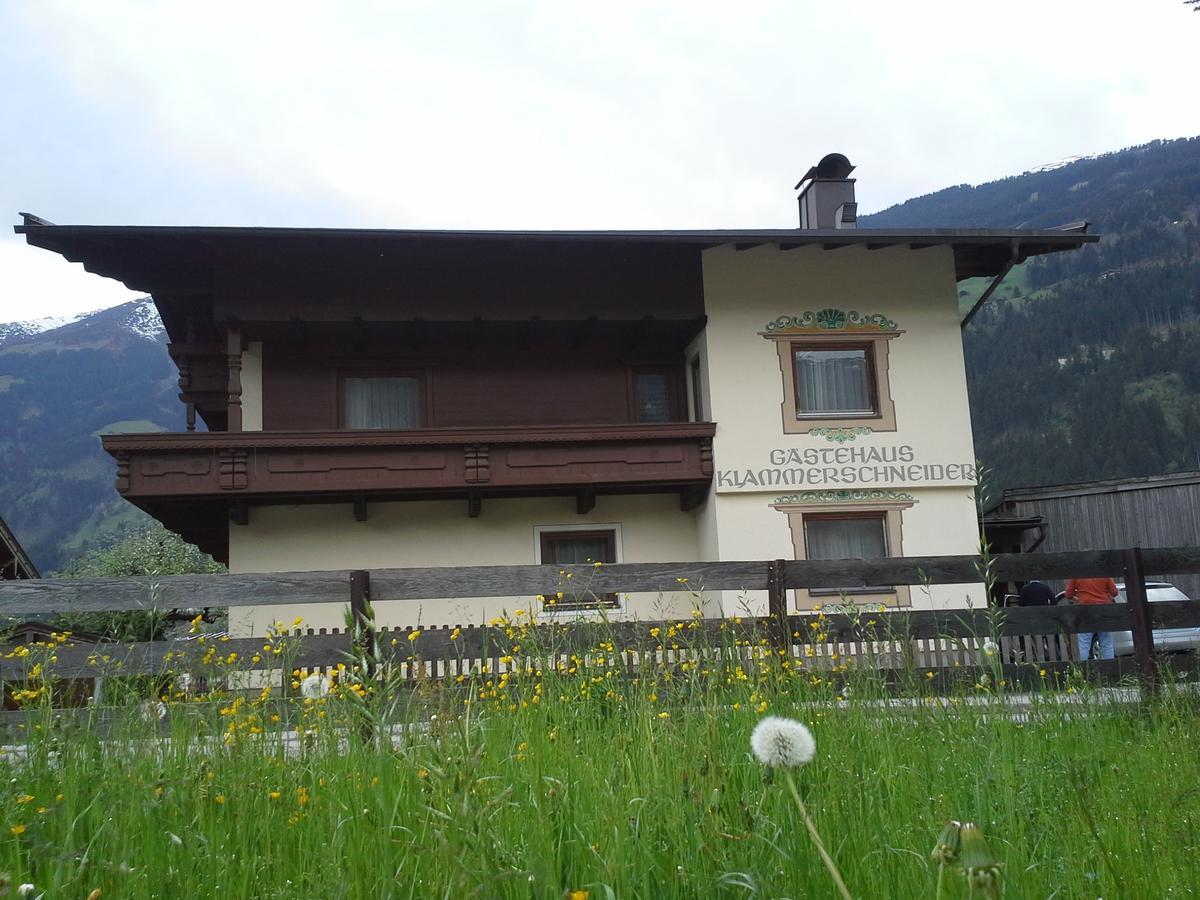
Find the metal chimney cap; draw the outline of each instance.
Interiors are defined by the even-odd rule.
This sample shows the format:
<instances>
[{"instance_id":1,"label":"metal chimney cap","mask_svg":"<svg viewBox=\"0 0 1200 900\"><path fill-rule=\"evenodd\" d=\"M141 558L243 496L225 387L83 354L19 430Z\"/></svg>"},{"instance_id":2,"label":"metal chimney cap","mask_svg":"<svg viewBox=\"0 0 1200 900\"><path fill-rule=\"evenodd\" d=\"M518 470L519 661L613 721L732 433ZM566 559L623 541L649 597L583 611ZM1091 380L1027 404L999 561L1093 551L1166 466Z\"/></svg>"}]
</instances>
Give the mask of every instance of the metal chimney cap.
<instances>
[{"instance_id":1,"label":"metal chimney cap","mask_svg":"<svg viewBox=\"0 0 1200 900\"><path fill-rule=\"evenodd\" d=\"M816 166L812 167L808 171L796 185L794 189L798 189L808 180L833 180L846 179L855 168L844 154L836 153L830 153L823 157Z\"/></svg>"}]
</instances>

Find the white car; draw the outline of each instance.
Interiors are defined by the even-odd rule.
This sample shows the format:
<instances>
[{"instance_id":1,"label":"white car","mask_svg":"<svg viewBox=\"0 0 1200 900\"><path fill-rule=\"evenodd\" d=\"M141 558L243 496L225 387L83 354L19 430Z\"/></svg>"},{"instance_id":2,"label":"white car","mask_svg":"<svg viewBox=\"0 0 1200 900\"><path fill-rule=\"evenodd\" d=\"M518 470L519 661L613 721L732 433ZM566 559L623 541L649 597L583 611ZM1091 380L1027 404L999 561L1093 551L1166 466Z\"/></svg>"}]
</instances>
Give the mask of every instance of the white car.
<instances>
[{"instance_id":1,"label":"white car","mask_svg":"<svg viewBox=\"0 0 1200 900\"><path fill-rule=\"evenodd\" d=\"M1153 633L1155 652L1169 652L1195 650L1200 649L1200 626L1174 629L1155 629ZM1169 583L1161 582L1145 582L1148 602L1186 601L1190 599L1181 591ZM1131 631L1113 632L1114 651L1116 656L1128 656L1134 653L1133 641ZM1115 603L1126 603L1126 592L1124 583L1117 583L1119 593Z\"/></svg>"}]
</instances>

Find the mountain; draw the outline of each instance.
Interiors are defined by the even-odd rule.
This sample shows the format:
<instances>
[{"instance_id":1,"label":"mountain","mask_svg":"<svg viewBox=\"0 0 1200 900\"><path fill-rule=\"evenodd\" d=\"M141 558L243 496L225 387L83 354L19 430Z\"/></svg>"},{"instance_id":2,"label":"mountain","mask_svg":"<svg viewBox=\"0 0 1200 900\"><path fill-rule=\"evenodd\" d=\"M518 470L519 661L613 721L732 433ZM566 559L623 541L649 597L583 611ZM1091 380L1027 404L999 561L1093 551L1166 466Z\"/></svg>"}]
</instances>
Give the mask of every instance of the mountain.
<instances>
[{"instance_id":1,"label":"mountain","mask_svg":"<svg viewBox=\"0 0 1200 900\"><path fill-rule=\"evenodd\" d=\"M977 456L990 471L989 486L993 494L1005 487L1200 470L1200 137L1152 143L1094 157L1084 157L979 186L961 185L911 200L860 220L862 227L1049 227L1086 219L1102 240L1079 251L1036 259L1016 268L963 332ZM966 311L988 282L961 284L960 304Z\"/></svg>"},{"instance_id":2,"label":"mountain","mask_svg":"<svg viewBox=\"0 0 1200 900\"><path fill-rule=\"evenodd\" d=\"M98 435L105 432L162 430L179 426L176 373L166 351L166 337L151 299L145 298L59 323L52 320L0 325L0 462L5 476L0 481L0 512L41 571L53 571L109 535L146 520L145 515L119 498L113 487L115 464L101 448Z\"/></svg>"}]
</instances>

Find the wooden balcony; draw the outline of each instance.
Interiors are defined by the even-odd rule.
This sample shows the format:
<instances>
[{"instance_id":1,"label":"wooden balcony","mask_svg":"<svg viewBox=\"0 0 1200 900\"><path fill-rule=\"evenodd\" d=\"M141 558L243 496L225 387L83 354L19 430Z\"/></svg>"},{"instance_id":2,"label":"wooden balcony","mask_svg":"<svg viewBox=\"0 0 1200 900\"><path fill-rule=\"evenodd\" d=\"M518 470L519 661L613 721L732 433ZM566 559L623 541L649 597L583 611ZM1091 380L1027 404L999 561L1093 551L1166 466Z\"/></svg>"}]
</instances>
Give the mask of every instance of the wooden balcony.
<instances>
[{"instance_id":1,"label":"wooden balcony","mask_svg":"<svg viewBox=\"0 0 1200 900\"><path fill-rule=\"evenodd\" d=\"M525 428L442 428L399 431L214 432L104 435L103 446L117 461L116 489L126 498L218 556L224 553L216 543L229 518L243 523L253 505L276 503L350 502L358 519L366 518L369 501L463 498L467 515L479 516L484 499L499 497L574 495L579 512L588 512L597 494L678 492L683 510L691 509L706 497L713 475L711 422Z\"/></svg>"}]
</instances>

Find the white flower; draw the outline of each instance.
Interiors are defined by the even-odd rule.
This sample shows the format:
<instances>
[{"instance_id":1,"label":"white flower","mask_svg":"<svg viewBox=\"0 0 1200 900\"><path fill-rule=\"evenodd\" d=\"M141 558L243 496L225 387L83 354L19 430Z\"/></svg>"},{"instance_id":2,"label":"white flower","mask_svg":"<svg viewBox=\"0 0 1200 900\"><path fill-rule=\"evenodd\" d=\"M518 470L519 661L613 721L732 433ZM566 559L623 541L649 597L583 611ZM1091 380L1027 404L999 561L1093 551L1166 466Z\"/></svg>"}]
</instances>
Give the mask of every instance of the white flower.
<instances>
[{"instance_id":1,"label":"white flower","mask_svg":"<svg viewBox=\"0 0 1200 900\"><path fill-rule=\"evenodd\" d=\"M985 654L989 656L994 656L998 650L997 644L989 638L984 640L982 647Z\"/></svg>"},{"instance_id":2,"label":"white flower","mask_svg":"<svg viewBox=\"0 0 1200 900\"><path fill-rule=\"evenodd\" d=\"M326 695L330 689L330 681L329 677L318 673L313 673L305 677L301 683L300 690L303 697L309 699L317 699Z\"/></svg>"},{"instance_id":3,"label":"white flower","mask_svg":"<svg viewBox=\"0 0 1200 900\"><path fill-rule=\"evenodd\" d=\"M30 883L24 883L19 885L16 890L18 895L24 897L33 894L36 889L34 884Z\"/></svg>"},{"instance_id":4,"label":"white flower","mask_svg":"<svg viewBox=\"0 0 1200 900\"><path fill-rule=\"evenodd\" d=\"M768 766L801 766L812 760L815 754L815 741L809 729L801 722L783 717L769 716L760 720L751 735L751 749L760 762Z\"/></svg>"},{"instance_id":5,"label":"white flower","mask_svg":"<svg viewBox=\"0 0 1200 900\"><path fill-rule=\"evenodd\" d=\"M154 699L145 701L142 707L142 715L144 720L149 723L164 720L168 713L168 707L160 700Z\"/></svg>"}]
</instances>

